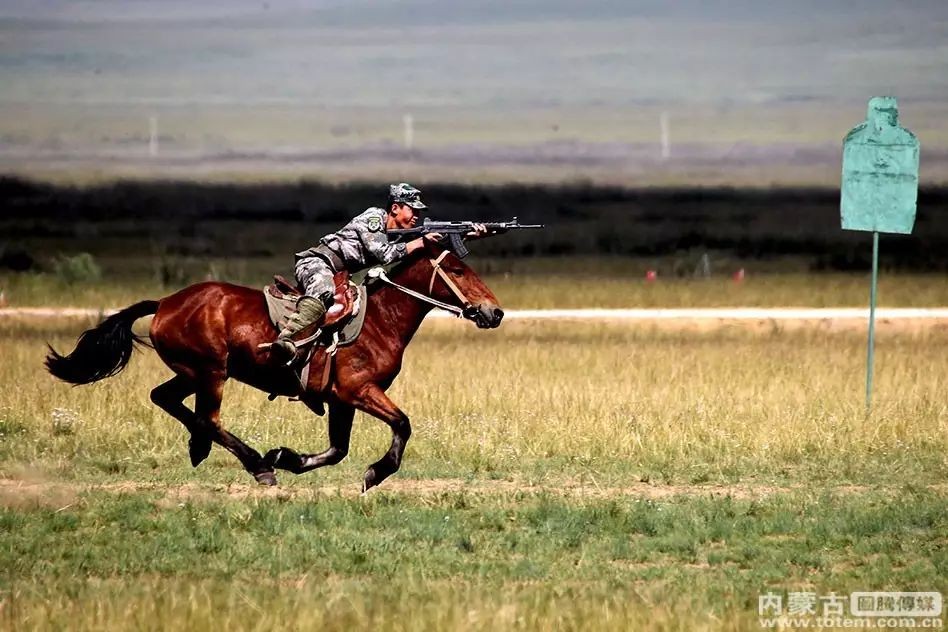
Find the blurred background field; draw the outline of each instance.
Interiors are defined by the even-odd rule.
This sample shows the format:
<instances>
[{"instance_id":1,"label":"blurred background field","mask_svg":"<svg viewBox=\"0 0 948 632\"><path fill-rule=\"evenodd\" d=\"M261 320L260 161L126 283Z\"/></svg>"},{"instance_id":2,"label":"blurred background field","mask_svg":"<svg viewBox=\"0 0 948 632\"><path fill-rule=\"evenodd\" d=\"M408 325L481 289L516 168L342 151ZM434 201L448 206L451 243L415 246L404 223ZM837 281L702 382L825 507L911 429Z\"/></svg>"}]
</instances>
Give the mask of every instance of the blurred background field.
<instances>
[{"instance_id":1,"label":"blurred background field","mask_svg":"<svg viewBox=\"0 0 948 632\"><path fill-rule=\"evenodd\" d=\"M157 178L233 182L291 182L305 177L338 184L358 180L420 180L486 184L516 182L554 185L577 180L612 186L838 186L842 136L864 117L865 103L807 103L741 104L713 106L680 103L538 107L407 106L393 112L391 108L363 107L331 109L305 104L270 105L198 104L38 104L0 103L0 167L5 172L73 184L110 182L117 178L146 179ZM921 181L941 186L948 181L948 139L941 124L948 112L943 101L904 104L903 123L922 138ZM663 156L660 121L668 120L669 155ZM405 143L405 116L411 116L412 144ZM153 121L155 154L151 153Z\"/></svg>"},{"instance_id":2,"label":"blurred background field","mask_svg":"<svg viewBox=\"0 0 948 632\"><path fill-rule=\"evenodd\" d=\"M507 308L767 306L865 306L872 240L866 234L838 229L838 193L822 189L632 189L586 185L563 186L434 184L425 188L433 218L502 221L517 215L523 223L544 223L544 230L514 232L472 244L471 265L489 282ZM126 182L77 187L10 178L0 181L0 203L6 211L0 219L0 288L10 306L67 305L110 308L148 297L162 297L191 283L213 279L260 287L276 272L292 278L293 253L306 248L365 207L378 203L385 186L366 183L332 185L310 181L250 185L171 182ZM889 306L940 306L948 299L948 196L942 188L922 190L914 235L882 237L880 302ZM657 274L656 282L645 281L649 269Z\"/></svg>"},{"instance_id":3,"label":"blurred background field","mask_svg":"<svg viewBox=\"0 0 948 632\"><path fill-rule=\"evenodd\" d=\"M783 300L802 305L859 304L857 281L829 275L813 282L768 274L865 273L869 266L869 239L838 229L838 191L841 138L864 117L866 99L877 93L899 97L903 123L921 138L921 192L916 230L910 237L883 237L882 266L888 284L880 299L891 304L942 303L940 274L948 267L948 145L944 40L948 11L942 3L863 2L856 12L844 3L732 4L637 2L490 2L469 6L414 0L391 2L121 2L110 0L78 4L50 1L0 5L0 174L0 280L11 304L97 304L134 295L159 295L208 276L258 286L274 272L289 273L291 252L302 249L367 206L378 203L388 181L406 180L424 188L434 217L521 220L549 224L544 231L477 243L474 262L513 306L774 304ZM101 272L99 285L70 274L68 258L88 252ZM661 288L639 288L637 281L647 269L658 271ZM725 281L743 267L748 287L734 292ZM806 291L761 290L763 279ZM713 283L693 286L687 279L711 275Z\"/></svg>"}]
</instances>

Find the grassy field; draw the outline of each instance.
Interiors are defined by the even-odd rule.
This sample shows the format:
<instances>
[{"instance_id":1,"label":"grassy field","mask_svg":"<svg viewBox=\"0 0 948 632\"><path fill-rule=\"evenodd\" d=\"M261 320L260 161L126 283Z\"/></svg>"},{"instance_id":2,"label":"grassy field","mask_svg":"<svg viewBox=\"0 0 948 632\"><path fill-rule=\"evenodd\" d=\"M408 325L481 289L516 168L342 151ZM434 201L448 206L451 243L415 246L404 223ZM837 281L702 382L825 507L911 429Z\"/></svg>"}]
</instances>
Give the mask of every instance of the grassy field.
<instances>
[{"instance_id":1,"label":"grassy field","mask_svg":"<svg viewBox=\"0 0 948 632\"><path fill-rule=\"evenodd\" d=\"M934 588L944 576L945 554L934 532L945 526L943 499L924 492L904 493L896 500L886 495L789 494L765 501L680 497L656 503L627 498L569 501L546 495L493 494L489 496L461 493L429 498L384 493L366 500L328 498L315 501L270 499L185 501L168 505L162 493L118 494L90 492L78 495L67 511L48 505L2 514L3 527L14 530L1 562L19 575L1 615L12 629L38 628L88 630L117 626L127 629L363 629L377 626L395 630L496 629L626 630L631 629L756 629L756 598L770 587L843 593L871 586Z\"/></svg>"},{"instance_id":2,"label":"grassy field","mask_svg":"<svg viewBox=\"0 0 948 632\"><path fill-rule=\"evenodd\" d=\"M945 551L948 414L944 398L948 330L879 333L873 414L863 411L864 334L772 329L764 334L730 327L706 333L668 333L642 326L511 322L490 333L452 321L426 323L409 349L404 370L389 393L411 417L414 431L401 472L366 497L358 496L362 470L388 447L389 433L380 422L357 415L349 458L340 465L298 477L283 474L280 489L258 489L231 456L218 449L196 471L187 464L185 432L148 402L148 389L170 373L150 350L136 356L125 373L104 383L73 389L52 380L40 367L45 342L70 349L81 323L1 323L0 462L0 620L9 628L189 628L225 625L241 629L337 629L378 625L396 629L757 629L757 596L768 591L945 590L948 564ZM228 428L260 450L282 445L313 452L326 446L325 422L294 403L229 383L222 414Z\"/></svg>"}]
</instances>

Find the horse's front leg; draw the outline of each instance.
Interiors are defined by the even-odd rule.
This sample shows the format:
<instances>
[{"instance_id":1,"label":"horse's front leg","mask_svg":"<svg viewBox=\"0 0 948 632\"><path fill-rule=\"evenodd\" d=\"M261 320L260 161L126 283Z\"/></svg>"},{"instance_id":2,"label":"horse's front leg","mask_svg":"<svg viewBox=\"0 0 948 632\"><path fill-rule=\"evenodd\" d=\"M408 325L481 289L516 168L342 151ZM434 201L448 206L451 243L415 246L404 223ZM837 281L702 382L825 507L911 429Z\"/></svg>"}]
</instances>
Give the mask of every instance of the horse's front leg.
<instances>
[{"instance_id":1,"label":"horse's front leg","mask_svg":"<svg viewBox=\"0 0 948 632\"><path fill-rule=\"evenodd\" d=\"M374 384L368 384L360 390L358 398L353 403L359 409L380 419L389 425L392 430L393 436L391 447L381 459L370 466L364 474L363 493L376 486L399 469L404 451L411 434L411 426L408 418L388 397L380 387Z\"/></svg>"},{"instance_id":2,"label":"horse's front leg","mask_svg":"<svg viewBox=\"0 0 948 632\"><path fill-rule=\"evenodd\" d=\"M328 432L330 444L329 448L319 454L299 454L295 451L286 447L271 450L265 455L264 460L274 467L286 470L296 474L301 474L320 467L337 464L345 458L348 452L355 409L352 405L333 400L329 404ZM315 405L303 399L304 403L312 409Z\"/></svg>"}]
</instances>

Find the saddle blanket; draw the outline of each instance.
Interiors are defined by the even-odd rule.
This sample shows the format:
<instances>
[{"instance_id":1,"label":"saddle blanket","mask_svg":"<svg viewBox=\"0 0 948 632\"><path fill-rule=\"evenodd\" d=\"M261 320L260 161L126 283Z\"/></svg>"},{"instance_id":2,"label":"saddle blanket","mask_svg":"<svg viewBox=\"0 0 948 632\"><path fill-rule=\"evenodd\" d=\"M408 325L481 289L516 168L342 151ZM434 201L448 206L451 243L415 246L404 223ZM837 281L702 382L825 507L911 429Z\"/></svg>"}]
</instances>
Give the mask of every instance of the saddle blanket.
<instances>
[{"instance_id":1,"label":"saddle blanket","mask_svg":"<svg viewBox=\"0 0 948 632\"><path fill-rule=\"evenodd\" d=\"M338 302L334 303L327 312L325 320L333 323L332 329L338 333L337 346L344 346L353 343L361 332L364 322L366 309L367 293L364 285L357 286L350 284L355 295L352 311L341 324L333 318L346 307ZM265 287L263 291L266 299L269 316L278 331L284 328L288 319L296 310L296 303L299 298L299 294L284 294L273 284ZM324 340L321 335L317 343L326 345L331 344L333 340Z\"/></svg>"}]
</instances>

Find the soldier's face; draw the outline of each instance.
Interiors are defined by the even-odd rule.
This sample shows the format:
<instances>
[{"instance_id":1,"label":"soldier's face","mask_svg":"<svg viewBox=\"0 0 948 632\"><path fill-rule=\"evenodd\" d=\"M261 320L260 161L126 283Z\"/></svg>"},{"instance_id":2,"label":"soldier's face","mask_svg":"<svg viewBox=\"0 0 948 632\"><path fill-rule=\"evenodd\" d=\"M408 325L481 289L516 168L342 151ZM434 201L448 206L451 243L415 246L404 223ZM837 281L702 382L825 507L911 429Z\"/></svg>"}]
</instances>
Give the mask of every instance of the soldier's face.
<instances>
[{"instance_id":1,"label":"soldier's face","mask_svg":"<svg viewBox=\"0 0 948 632\"><path fill-rule=\"evenodd\" d=\"M414 208L404 204L393 204L389 211L387 226L389 228L397 228L402 229L414 227L417 221L417 216Z\"/></svg>"}]
</instances>

